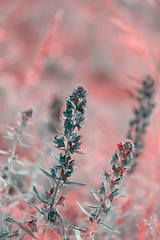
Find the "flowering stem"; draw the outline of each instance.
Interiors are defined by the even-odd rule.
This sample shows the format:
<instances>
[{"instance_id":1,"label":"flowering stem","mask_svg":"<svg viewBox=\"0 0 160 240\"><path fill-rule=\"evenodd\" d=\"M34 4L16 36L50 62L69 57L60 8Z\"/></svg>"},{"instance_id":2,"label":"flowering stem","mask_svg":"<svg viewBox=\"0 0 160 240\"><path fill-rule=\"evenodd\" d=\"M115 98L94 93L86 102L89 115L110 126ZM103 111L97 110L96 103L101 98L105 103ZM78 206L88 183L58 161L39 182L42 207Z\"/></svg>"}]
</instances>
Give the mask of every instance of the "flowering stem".
<instances>
[{"instance_id":1,"label":"flowering stem","mask_svg":"<svg viewBox=\"0 0 160 240\"><path fill-rule=\"evenodd\" d=\"M58 192L61 181L61 177L63 168L61 168L59 179L56 185L55 190L52 201L50 207L50 211L51 211L55 201L57 193ZM69 135L69 137L67 139L67 145L65 151L65 157L67 157L69 150L68 148L70 139L71 139L71 135ZM75 120L76 111L74 107L73 124Z\"/></svg>"}]
</instances>

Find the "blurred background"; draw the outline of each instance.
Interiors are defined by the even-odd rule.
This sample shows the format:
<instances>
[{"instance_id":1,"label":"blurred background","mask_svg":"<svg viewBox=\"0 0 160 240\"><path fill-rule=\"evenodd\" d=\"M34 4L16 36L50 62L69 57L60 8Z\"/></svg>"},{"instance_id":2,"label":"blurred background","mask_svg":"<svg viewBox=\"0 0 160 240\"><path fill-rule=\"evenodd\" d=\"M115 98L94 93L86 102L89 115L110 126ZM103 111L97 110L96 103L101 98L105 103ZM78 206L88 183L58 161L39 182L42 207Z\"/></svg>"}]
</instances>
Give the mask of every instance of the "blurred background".
<instances>
[{"instance_id":1,"label":"blurred background","mask_svg":"<svg viewBox=\"0 0 160 240\"><path fill-rule=\"evenodd\" d=\"M33 120L35 128L28 129L34 136L30 141L30 151L20 147L17 151L22 161L26 162L36 172L36 164L43 166L42 154L45 158L49 167L56 163L50 154L53 150L52 145L53 137L57 134L56 129L63 130L59 117L62 117L62 112L65 108L65 99L77 85L82 84L87 88L89 95L89 102L84 126L82 130L83 138L82 150L86 154L75 156L77 163L77 169L73 179L86 182L87 186L83 190L83 194L79 195L79 189L75 188L68 195L66 203L71 206L73 215L71 221L74 225L84 222L85 216L80 213L82 220L76 220L77 198L81 204L94 201L90 193L90 188L98 189L101 182L100 175L104 169L108 169L110 159L114 153L118 142L125 140L129 126L129 122L134 116L133 110L137 105L136 97L137 89L141 87L141 79L149 73L155 80L156 93L155 100L157 105L151 117L145 140L146 146L140 159L138 168L132 176L126 176L121 193L127 195L127 199L117 200L117 210L105 219L116 227L121 227L122 232L119 238L113 235L113 239L141 239L144 232L140 227L146 218L148 222L155 213L159 218L159 191L160 177L159 172L160 168L159 111L160 90L159 85L160 59L160 0L114 0L110 1L104 0L85 0L80 1L70 0L66 1L62 0L29 0L25 1L19 0L0 0L0 6L0 134L1 149L12 148L12 143L2 138L7 131L6 124L14 126L17 120L17 114L21 106L34 106L34 113ZM127 201L128 207L124 222L117 224L122 208ZM30 191L33 181L37 182L38 174L27 180ZM5 165L6 157L0 155L0 162ZM43 186L39 179L39 187L43 190ZM160 218L156 222L158 230Z\"/></svg>"}]
</instances>

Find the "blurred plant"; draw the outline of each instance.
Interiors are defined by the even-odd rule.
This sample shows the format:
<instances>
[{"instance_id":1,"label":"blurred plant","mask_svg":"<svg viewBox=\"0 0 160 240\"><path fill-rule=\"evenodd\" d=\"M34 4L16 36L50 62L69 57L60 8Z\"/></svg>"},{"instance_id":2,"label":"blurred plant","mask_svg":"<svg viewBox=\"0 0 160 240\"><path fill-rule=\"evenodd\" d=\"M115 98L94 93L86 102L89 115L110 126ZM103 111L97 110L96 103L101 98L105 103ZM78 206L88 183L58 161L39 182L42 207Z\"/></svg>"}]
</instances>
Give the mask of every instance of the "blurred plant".
<instances>
[{"instance_id":1,"label":"blurred plant","mask_svg":"<svg viewBox=\"0 0 160 240\"><path fill-rule=\"evenodd\" d=\"M156 105L154 101L153 102L153 98L155 94L154 79L149 75L142 80L142 86L138 91L137 102L138 100L139 106L134 110L135 116L135 118L131 121L130 122L130 127L127 136L127 138L132 140L134 142L135 146L135 150L133 154L134 162L128 172L130 174L134 171L138 163L138 158L142 153L143 148L144 150L145 145L144 138L146 133L146 129L149 124L150 124L149 119L153 111L153 109Z\"/></svg>"},{"instance_id":2,"label":"blurred plant","mask_svg":"<svg viewBox=\"0 0 160 240\"><path fill-rule=\"evenodd\" d=\"M27 107L19 114L20 119L17 121L17 125L15 127L7 126L10 131L7 131L7 136L3 137L9 139L13 140L13 145L12 150L5 151L1 150L0 149L0 154L7 155L9 155L8 161L6 165L2 170L1 168L1 174L0 179L3 183L3 187L0 193L4 195L1 199L1 203L0 207L1 213L1 222L0 224L1 228L1 232L2 236L6 232L7 226L4 222L6 208L8 207L7 205L9 198L11 185L15 188L15 182L11 182L11 180L13 180L14 175L21 174L19 175L24 175L28 173L26 170L15 171L14 167L14 163L16 163L23 167L26 167L26 165L18 159L18 155L17 157L16 152L17 145L20 145L24 147L28 147L26 144L22 143L21 138L22 135L29 136L31 135L22 131L30 121L32 117L33 113L33 108L31 107ZM1 235L0 238L1 240Z\"/></svg>"},{"instance_id":3,"label":"blurred plant","mask_svg":"<svg viewBox=\"0 0 160 240\"><path fill-rule=\"evenodd\" d=\"M38 167L46 176L53 180L55 186L48 191L46 189L46 194L45 199L41 196L35 186L33 184L33 190L36 194L38 198L43 204L43 208L41 209L34 204L25 200L21 200L22 202L27 204L33 208L38 212L43 215L45 223L42 233L44 235L47 229L51 227L53 229L59 223L61 227L62 231L63 239L65 239L65 224L63 219L56 206L65 206L64 202L65 202L66 197L62 195L58 197L57 196L59 189L67 186L63 185L72 184L82 186L86 184L76 182L72 182L67 179L71 176L74 171L75 160L71 157L73 153L83 154L80 150L82 136L77 134L76 129L80 131L84 123L84 116L87 104L87 93L85 87L79 85L77 89L74 89L72 93L66 101L66 110L62 112L65 118L60 120L64 121L63 127L65 132L63 133L57 130L63 137L54 136L54 147L62 151L59 155L59 157L55 156L52 152L52 156L59 162L59 165L56 165L51 168L51 173L49 173L40 167ZM34 233L39 227L35 221L31 220L29 222L27 230L20 228L30 235ZM14 222L14 219L7 219L10 221Z\"/></svg>"},{"instance_id":4,"label":"blurred plant","mask_svg":"<svg viewBox=\"0 0 160 240\"><path fill-rule=\"evenodd\" d=\"M55 132L58 127L59 127L60 117L62 106L62 101L59 97L58 99L58 96L56 96L52 98L52 102L50 103L49 112L50 110L49 115L50 113L49 119L50 117L49 124L49 129L51 132Z\"/></svg>"},{"instance_id":5,"label":"blurred plant","mask_svg":"<svg viewBox=\"0 0 160 240\"><path fill-rule=\"evenodd\" d=\"M160 231L158 229L160 226L158 226L158 220L156 215L152 215L154 216L151 216L149 220L144 219L145 224L147 229L146 234L146 240L149 239L158 240L160 235Z\"/></svg>"},{"instance_id":6,"label":"blurred plant","mask_svg":"<svg viewBox=\"0 0 160 240\"><path fill-rule=\"evenodd\" d=\"M99 190L99 191L92 189L91 192L97 201L99 202L100 206L87 206L90 208L94 210L90 213L83 208L81 206L78 202L78 204L82 211L88 216L89 216L90 222L95 224L96 223L102 226L111 231L118 233L120 233L118 230L111 226L101 221L100 216L103 212L107 216L111 209L111 206L110 206L113 201L117 196L119 191L118 186L122 180L124 172L126 171L128 167L131 163L132 158L132 154L134 150L134 145L132 141L127 139L124 143L121 143L117 144L118 149L113 156L110 161L111 169L109 172L105 171L103 176L102 177L103 181ZM84 231L86 231L86 235L84 239L88 239L88 234L90 234L90 232L88 227L86 224L86 230L72 226L71 226L76 232L78 231L82 233L82 235ZM123 195L119 195L119 197L124 197Z\"/></svg>"}]
</instances>

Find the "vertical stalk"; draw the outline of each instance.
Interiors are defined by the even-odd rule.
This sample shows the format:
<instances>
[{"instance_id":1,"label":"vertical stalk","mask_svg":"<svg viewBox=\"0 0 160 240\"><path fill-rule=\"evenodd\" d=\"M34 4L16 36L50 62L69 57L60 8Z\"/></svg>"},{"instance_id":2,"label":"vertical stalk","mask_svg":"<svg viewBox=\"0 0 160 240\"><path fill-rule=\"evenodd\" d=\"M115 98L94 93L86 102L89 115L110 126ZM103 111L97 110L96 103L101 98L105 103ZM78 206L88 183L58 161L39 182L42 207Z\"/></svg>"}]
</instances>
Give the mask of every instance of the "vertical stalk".
<instances>
[{"instance_id":1,"label":"vertical stalk","mask_svg":"<svg viewBox=\"0 0 160 240\"><path fill-rule=\"evenodd\" d=\"M62 170L64 168L61 168L59 179L57 183L56 184L55 190L52 201L50 207L50 212L52 209L56 198L57 192L58 192L61 180L61 176ZM68 138L67 137L68 142L67 140L67 145L65 151L65 157L67 157L69 151L68 146L71 136L70 134ZM73 122L74 124L75 118L76 110L74 109Z\"/></svg>"}]
</instances>

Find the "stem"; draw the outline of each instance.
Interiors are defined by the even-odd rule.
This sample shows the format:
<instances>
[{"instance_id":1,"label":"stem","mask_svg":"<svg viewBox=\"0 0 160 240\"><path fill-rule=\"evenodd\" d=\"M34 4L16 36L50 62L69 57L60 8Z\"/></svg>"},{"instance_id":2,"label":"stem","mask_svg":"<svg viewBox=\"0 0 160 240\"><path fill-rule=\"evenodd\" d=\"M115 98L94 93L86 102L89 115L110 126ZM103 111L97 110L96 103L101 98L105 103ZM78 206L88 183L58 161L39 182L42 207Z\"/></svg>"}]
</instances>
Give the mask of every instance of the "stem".
<instances>
[{"instance_id":1,"label":"stem","mask_svg":"<svg viewBox=\"0 0 160 240\"><path fill-rule=\"evenodd\" d=\"M60 186L61 179L58 180L58 181L56 185L56 186L53 197L50 207L50 211L51 211L53 206L56 199L56 196L59 189L59 184ZM62 169L61 169L59 178L61 177Z\"/></svg>"},{"instance_id":2,"label":"stem","mask_svg":"<svg viewBox=\"0 0 160 240\"><path fill-rule=\"evenodd\" d=\"M50 206L50 211L49 209L50 213L54 205L56 198L57 192L58 194L59 187L61 183L61 179L62 181L61 176L62 172L63 168L63 166L60 171L59 179L57 183L56 181L56 185L52 200ZM67 157L69 151L68 147L69 143L70 140L72 135L70 134L67 138L66 136L67 140L67 145L65 149L65 157ZM74 124L75 119L76 111L75 107L74 109L73 122ZM64 239L65 240L65 236Z\"/></svg>"},{"instance_id":3,"label":"stem","mask_svg":"<svg viewBox=\"0 0 160 240\"><path fill-rule=\"evenodd\" d=\"M58 190L59 190L59 186L61 181L61 175L63 168L61 168L59 179L57 183L56 184L55 190L52 201L50 207L50 212L54 204ZM70 134L68 138L67 137L68 142L67 140L67 145L65 151L65 157L67 157L69 151L68 147L71 136ZM75 121L75 117L76 109L74 109L73 122Z\"/></svg>"}]
</instances>

